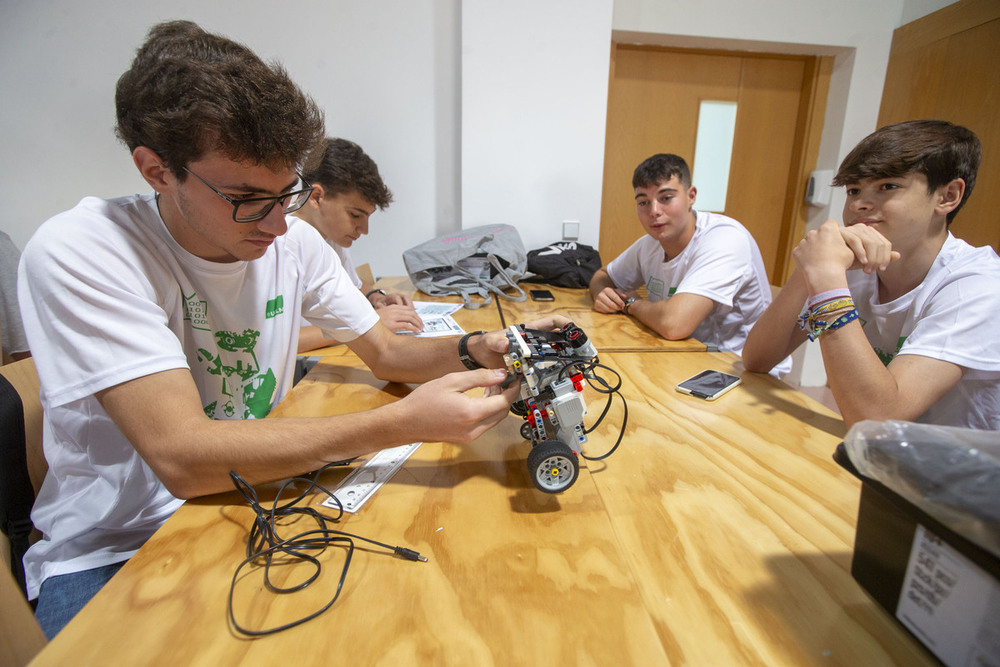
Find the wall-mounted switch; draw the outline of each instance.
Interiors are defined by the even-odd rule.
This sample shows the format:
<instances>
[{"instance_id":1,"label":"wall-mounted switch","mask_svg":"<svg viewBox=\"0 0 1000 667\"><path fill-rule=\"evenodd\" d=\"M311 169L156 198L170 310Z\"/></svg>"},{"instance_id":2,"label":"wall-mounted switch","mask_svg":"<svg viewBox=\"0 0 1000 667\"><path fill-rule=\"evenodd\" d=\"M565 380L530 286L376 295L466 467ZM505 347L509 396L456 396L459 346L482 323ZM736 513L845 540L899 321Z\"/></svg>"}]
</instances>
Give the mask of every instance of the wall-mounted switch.
<instances>
[{"instance_id":1,"label":"wall-mounted switch","mask_svg":"<svg viewBox=\"0 0 1000 667\"><path fill-rule=\"evenodd\" d=\"M577 240L579 237L579 221L563 221L562 226L562 240Z\"/></svg>"},{"instance_id":2,"label":"wall-mounted switch","mask_svg":"<svg viewBox=\"0 0 1000 667\"><path fill-rule=\"evenodd\" d=\"M834 177L834 172L831 170L818 170L811 173L807 183L807 187L805 197L805 202L811 206L827 206L831 203L832 187L831 183Z\"/></svg>"}]
</instances>

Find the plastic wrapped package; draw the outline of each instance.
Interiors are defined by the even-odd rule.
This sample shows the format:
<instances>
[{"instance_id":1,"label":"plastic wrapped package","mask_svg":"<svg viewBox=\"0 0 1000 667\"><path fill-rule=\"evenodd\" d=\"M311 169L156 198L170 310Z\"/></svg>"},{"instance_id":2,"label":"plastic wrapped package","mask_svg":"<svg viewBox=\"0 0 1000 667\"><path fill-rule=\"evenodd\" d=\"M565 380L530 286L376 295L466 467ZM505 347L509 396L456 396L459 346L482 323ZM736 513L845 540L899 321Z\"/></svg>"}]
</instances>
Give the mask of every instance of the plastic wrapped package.
<instances>
[{"instance_id":1,"label":"plastic wrapped package","mask_svg":"<svg viewBox=\"0 0 1000 667\"><path fill-rule=\"evenodd\" d=\"M863 421L854 425L845 437L844 443L851 462L862 476L879 482L946 526L1000 558L1000 432L892 421Z\"/></svg>"}]
</instances>

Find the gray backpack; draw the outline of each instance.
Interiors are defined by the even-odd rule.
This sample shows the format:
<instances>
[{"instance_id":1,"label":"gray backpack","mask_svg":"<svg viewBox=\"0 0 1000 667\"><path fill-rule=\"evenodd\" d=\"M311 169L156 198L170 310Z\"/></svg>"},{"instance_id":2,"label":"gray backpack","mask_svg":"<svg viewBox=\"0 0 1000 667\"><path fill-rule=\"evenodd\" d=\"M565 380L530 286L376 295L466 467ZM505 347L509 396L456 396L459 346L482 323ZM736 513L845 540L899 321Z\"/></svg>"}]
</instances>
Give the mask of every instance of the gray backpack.
<instances>
[{"instance_id":1,"label":"gray backpack","mask_svg":"<svg viewBox=\"0 0 1000 667\"><path fill-rule=\"evenodd\" d=\"M457 295L462 297L466 308L475 309L491 303L493 295L512 301L526 301L526 293L516 284L527 272L527 255L522 241L516 229L509 225L495 224L466 229L429 240L403 252L403 260L410 278L417 289L431 296ZM512 297L504 292L510 287L518 293ZM473 301L473 297L481 297L483 301Z\"/></svg>"}]
</instances>

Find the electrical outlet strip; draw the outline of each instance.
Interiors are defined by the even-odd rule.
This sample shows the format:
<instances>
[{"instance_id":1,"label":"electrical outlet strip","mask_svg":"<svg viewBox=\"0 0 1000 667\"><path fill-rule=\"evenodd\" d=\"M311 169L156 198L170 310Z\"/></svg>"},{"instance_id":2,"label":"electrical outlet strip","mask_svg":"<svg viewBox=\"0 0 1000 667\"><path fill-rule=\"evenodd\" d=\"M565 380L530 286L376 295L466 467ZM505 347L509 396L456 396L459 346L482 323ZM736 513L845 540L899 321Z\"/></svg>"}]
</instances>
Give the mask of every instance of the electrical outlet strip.
<instances>
[{"instance_id":1,"label":"electrical outlet strip","mask_svg":"<svg viewBox=\"0 0 1000 667\"><path fill-rule=\"evenodd\" d=\"M342 504L345 512L356 513L362 506L384 483L388 481L422 443L418 442L379 451L366 461L346 478L341 483L334 491L334 495ZM327 498L322 504L327 507L337 508L336 502L331 498Z\"/></svg>"}]
</instances>

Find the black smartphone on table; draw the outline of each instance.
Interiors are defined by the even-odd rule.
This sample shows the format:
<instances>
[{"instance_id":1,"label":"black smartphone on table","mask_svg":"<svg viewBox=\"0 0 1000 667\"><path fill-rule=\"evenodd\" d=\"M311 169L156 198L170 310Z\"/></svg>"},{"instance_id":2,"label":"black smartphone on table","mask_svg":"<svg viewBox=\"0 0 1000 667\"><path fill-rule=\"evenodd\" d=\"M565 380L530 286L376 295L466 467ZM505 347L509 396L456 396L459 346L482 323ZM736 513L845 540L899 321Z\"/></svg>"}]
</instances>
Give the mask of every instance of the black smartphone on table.
<instances>
[{"instance_id":1,"label":"black smartphone on table","mask_svg":"<svg viewBox=\"0 0 1000 667\"><path fill-rule=\"evenodd\" d=\"M533 301L554 301L554 296L550 290L538 289L530 289L530 295Z\"/></svg>"},{"instance_id":2,"label":"black smartphone on table","mask_svg":"<svg viewBox=\"0 0 1000 667\"><path fill-rule=\"evenodd\" d=\"M705 400L712 401L739 385L742 381L740 377L714 370L704 370L678 384L676 388L678 392L688 394Z\"/></svg>"}]
</instances>

